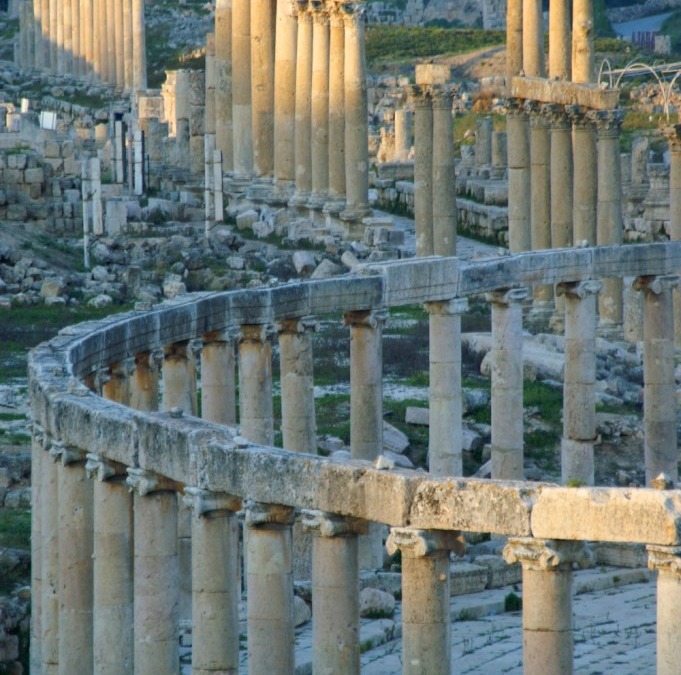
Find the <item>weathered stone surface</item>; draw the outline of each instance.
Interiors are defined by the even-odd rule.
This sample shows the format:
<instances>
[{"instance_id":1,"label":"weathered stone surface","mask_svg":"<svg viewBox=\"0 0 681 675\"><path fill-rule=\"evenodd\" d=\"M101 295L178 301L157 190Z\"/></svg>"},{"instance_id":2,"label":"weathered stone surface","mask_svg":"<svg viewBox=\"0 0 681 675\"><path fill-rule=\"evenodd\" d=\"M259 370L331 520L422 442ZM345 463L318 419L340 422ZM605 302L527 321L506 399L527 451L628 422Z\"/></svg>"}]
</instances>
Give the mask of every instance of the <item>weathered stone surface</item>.
<instances>
[{"instance_id":1,"label":"weathered stone surface","mask_svg":"<svg viewBox=\"0 0 681 675\"><path fill-rule=\"evenodd\" d=\"M375 618L387 618L393 615L395 607L395 599L393 595L384 591L374 588L364 588L360 593L359 600L360 616Z\"/></svg>"}]
</instances>

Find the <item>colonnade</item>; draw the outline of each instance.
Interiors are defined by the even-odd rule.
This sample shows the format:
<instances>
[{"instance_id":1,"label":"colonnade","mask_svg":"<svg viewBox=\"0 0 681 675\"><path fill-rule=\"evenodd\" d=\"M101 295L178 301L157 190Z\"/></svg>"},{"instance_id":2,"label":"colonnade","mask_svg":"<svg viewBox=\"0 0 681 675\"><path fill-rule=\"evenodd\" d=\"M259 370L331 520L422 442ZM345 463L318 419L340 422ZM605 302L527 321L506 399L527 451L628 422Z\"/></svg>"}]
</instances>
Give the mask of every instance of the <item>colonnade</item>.
<instances>
[{"instance_id":1,"label":"colonnade","mask_svg":"<svg viewBox=\"0 0 681 675\"><path fill-rule=\"evenodd\" d=\"M599 98L595 82L593 35L593 3L589 0L574 0L570 17L570 3L566 0L552 0L549 9L549 51L548 68L545 62L543 21L540 3L535 0L510 0L508 4L508 43L507 81L510 98L508 122L509 200L509 247L513 253L578 245L615 245L622 244L621 189L619 138L622 121L621 110L607 107L617 100L606 94ZM622 328L622 280L607 279L599 300L600 334L616 336ZM533 317L543 325L549 322L561 328L562 315L561 298L555 298L551 287L534 287ZM557 93L537 94L547 79L564 87Z\"/></svg>"},{"instance_id":2,"label":"colonnade","mask_svg":"<svg viewBox=\"0 0 681 675\"><path fill-rule=\"evenodd\" d=\"M303 212L324 213L350 221L356 221L369 214L368 197L368 124L363 3L326 0L322 2L278 0L217 0L215 34L215 124L216 146L223 154L225 171L233 175L233 190L248 190L251 198L290 204Z\"/></svg>"},{"instance_id":3,"label":"colonnade","mask_svg":"<svg viewBox=\"0 0 681 675\"><path fill-rule=\"evenodd\" d=\"M23 0L20 7L19 64L23 70L37 69L57 75L89 78L114 85L121 91L141 91L147 88L144 0Z\"/></svg>"}]
</instances>

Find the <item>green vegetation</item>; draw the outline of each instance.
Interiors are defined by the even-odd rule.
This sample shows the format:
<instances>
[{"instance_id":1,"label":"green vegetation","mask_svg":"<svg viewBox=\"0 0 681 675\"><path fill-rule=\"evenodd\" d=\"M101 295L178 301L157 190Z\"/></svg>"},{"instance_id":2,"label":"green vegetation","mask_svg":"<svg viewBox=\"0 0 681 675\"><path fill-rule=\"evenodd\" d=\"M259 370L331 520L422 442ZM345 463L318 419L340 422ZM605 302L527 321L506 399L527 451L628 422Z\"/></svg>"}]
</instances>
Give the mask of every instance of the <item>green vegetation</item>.
<instances>
[{"instance_id":1,"label":"green vegetation","mask_svg":"<svg viewBox=\"0 0 681 675\"><path fill-rule=\"evenodd\" d=\"M505 44L505 34L501 31L486 31L475 29L419 28L409 28L401 26L372 26L367 29L366 47L367 59L370 64L384 62L422 58L444 54L461 54L483 48Z\"/></svg>"},{"instance_id":2,"label":"green vegetation","mask_svg":"<svg viewBox=\"0 0 681 675\"><path fill-rule=\"evenodd\" d=\"M10 548L26 550L30 550L31 517L30 511L15 509L0 509L0 548Z\"/></svg>"},{"instance_id":3,"label":"green vegetation","mask_svg":"<svg viewBox=\"0 0 681 675\"><path fill-rule=\"evenodd\" d=\"M676 54L681 53L681 11L676 11L664 21L660 28L660 34L671 36L671 44L672 52Z\"/></svg>"},{"instance_id":4,"label":"green vegetation","mask_svg":"<svg viewBox=\"0 0 681 675\"><path fill-rule=\"evenodd\" d=\"M607 37L614 38L616 34L608 18L606 11L606 4L605 0L594 0L594 22L595 32L598 37Z\"/></svg>"},{"instance_id":5,"label":"green vegetation","mask_svg":"<svg viewBox=\"0 0 681 675\"><path fill-rule=\"evenodd\" d=\"M522 598L513 592L511 592L505 596L504 603L504 612L516 612L522 610Z\"/></svg>"}]
</instances>

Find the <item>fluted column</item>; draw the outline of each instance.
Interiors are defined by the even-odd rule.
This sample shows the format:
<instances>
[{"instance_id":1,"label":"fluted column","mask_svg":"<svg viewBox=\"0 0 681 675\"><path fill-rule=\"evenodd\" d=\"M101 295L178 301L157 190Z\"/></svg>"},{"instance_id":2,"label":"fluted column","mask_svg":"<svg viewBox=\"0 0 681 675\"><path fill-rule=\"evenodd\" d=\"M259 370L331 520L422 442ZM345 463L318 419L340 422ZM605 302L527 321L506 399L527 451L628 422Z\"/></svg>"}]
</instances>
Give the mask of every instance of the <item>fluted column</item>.
<instances>
[{"instance_id":1,"label":"fluted column","mask_svg":"<svg viewBox=\"0 0 681 675\"><path fill-rule=\"evenodd\" d=\"M133 91L138 92L143 91L147 89L147 73L146 50L144 0L132 0L132 32L133 54Z\"/></svg>"},{"instance_id":2,"label":"fluted column","mask_svg":"<svg viewBox=\"0 0 681 675\"><path fill-rule=\"evenodd\" d=\"M346 182L345 169L345 92L344 88L345 76L345 30L342 9L336 5L329 7L330 17L329 95L329 200L325 210L337 216L343 210L345 203Z\"/></svg>"},{"instance_id":3,"label":"fluted column","mask_svg":"<svg viewBox=\"0 0 681 675\"><path fill-rule=\"evenodd\" d=\"M573 162L574 176L573 199L573 244L580 244L585 241L591 246L596 245L597 239L598 159L596 140L595 125L585 111L577 106L570 106L565 109L573 121Z\"/></svg>"},{"instance_id":4,"label":"fluted column","mask_svg":"<svg viewBox=\"0 0 681 675\"><path fill-rule=\"evenodd\" d=\"M123 67L124 87L126 91L132 91L134 86L134 55L133 36L132 13L132 0L123 0L123 11L122 16L123 26L122 30L123 36L123 52L122 56L123 62Z\"/></svg>"},{"instance_id":5,"label":"fluted column","mask_svg":"<svg viewBox=\"0 0 681 675\"><path fill-rule=\"evenodd\" d=\"M249 675L260 675L264 673L294 673L293 579L291 533L294 517L294 509L285 506L253 503L246 509L246 547L248 586L247 603L248 669Z\"/></svg>"},{"instance_id":6,"label":"fluted column","mask_svg":"<svg viewBox=\"0 0 681 675\"><path fill-rule=\"evenodd\" d=\"M222 153L225 172L229 172L233 170L234 157L233 152L233 122L232 99L232 8L233 0L216 0L215 15L215 55L216 85L215 90L216 100L215 104L216 114L216 146Z\"/></svg>"},{"instance_id":7,"label":"fluted column","mask_svg":"<svg viewBox=\"0 0 681 675\"><path fill-rule=\"evenodd\" d=\"M93 36L92 40L93 58L93 73L96 81L104 81L105 67L102 56L105 49L104 43L103 32L104 26L102 22L102 14L103 0L93 0L92 7L92 26Z\"/></svg>"},{"instance_id":8,"label":"fluted column","mask_svg":"<svg viewBox=\"0 0 681 675\"><path fill-rule=\"evenodd\" d=\"M125 68L124 12L123 4L124 0L113 0L114 4L115 26L115 50L116 54L115 67L115 78L116 88L122 91L125 87Z\"/></svg>"},{"instance_id":9,"label":"fluted column","mask_svg":"<svg viewBox=\"0 0 681 675\"><path fill-rule=\"evenodd\" d=\"M81 23L80 12L81 0L72 0L72 57L73 61L72 72L73 76L83 76L81 42Z\"/></svg>"},{"instance_id":10,"label":"fluted column","mask_svg":"<svg viewBox=\"0 0 681 675\"><path fill-rule=\"evenodd\" d=\"M84 465L85 455L78 450L62 447L60 454L61 465L58 470L58 488L59 500L58 515L59 528L58 540L59 590L59 675L69 675L79 672L93 672L93 632L92 628L93 612L93 486L86 474Z\"/></svg>"},{"instance_id":11,"label":"fluted column","mask_svg":"<svg viewBox=\"0 0 681 675\"><path fill-rule=\"evenodd\" d=\"M508 108L507 124L508 144L508 185L509 193L508 216L508 242L511 253L517 253L530 250L531 246L530 208L531 202L529 118L524 109L522 101L510 100Z\"/></svg>"},{"instance_id":12,"label":"fluted column","mask_svg":"<svg viewBox=\"0 0 681 675\"><path fill-rule=\"evenodd\" d=\"M252 114L253 170L255 177L273 177L274 138L274 82L275 26L276 0L251 0L251 90Z\"/></svg>"},{"instance_id":13,"label":"fluted column","mask_svg":"<svg viewBox=\"0 0 681 675\"><path fill-rule=\"evenodd\" d=\"M164 346L164 356L162 368L163 388L163 399L162 403L164 411L169 411L175 408L179 408L188 415L197 415L196 378L196 366L194 353L191 345L185 341Z\"/></svg>"},{"instance_id":14,"label":"fluted column","mask_svg":"<svg viewBox=\"0 0 681 675\"><path fill-rule=\"evenodd\" d=\"M565 299L565 348L563 426L561 450L562 483L567 484L573 483L594 485L594 446L596 439L595 393L596 371L596 296L602 285L594 280L576 283L559 285L558 291Z\"/></svg>"},{"instance_id":15,"label":"fluted column","mask_svg":"<svg viewBox=\"0 0 681 675\"><path fill-rule=\"evenodd\" d=\"M430 328L429 349L430 368L429 372L430 388L429 404L430 414L429 437L429 472L436 476L463 476L462 453L461 314L469 307L466 299L459 299L442 302L431 302L426 304L426 309L429 313L429 324Z\"/></svg>"},{"instance_id":16,"label":"fluted column","mask_svg":"<svg viewBox=\"0 0 681 675\"><path fill-rule=\"evenodd\" d=\"M277 326L279 338L280 356L283 447L288 450L317 454L315 409L314 398L312 333L317 329L317 322L311 317L283 321Z\"/></svg>"},{"instance_id":17,"label":"fluted column","mask_svg":"<svg viewBox=\"0 0 681 675\"><path fill-rule=\"evenodd\" d=\"M313 648L313 673L342 673L346 675L360 675L358 535L366 532L366 522L316 511L305 511L303 515L303 525L313 536L312 592Z\"/></svg>"},{"instance_id":18,"label":"fluted column","mask_svg":"<svg viewBox=\"0 0 681 675\"><path fill-rule=\"evenodd\" d=\"M61 454L61 448L47 436L44 444L45 450L50 456L43 456L42 465L41 506L41 528L42 532L41 559L41 645L42 675L56 675L59 671L59 520L59 495L58 464Z\"/></svg>"},{"instance_id":19,"label":"fluted column","mask_svg":"<svg viewBox=\"0 0 681 675\"><path fill-rule=\"evenodd\" d=\"M93 637L94 671L100 675L129 675L133 670L133 535L132 531L133 499L127 488L125 468L103 459L95 454L88 454L85 468L89 478L94 478L93 490L94 494L94 588Z\"/></svg>"},{"instance_id":20,"label":"fluted column","mask_svg":"<svg viewBox=\"0 0 681 675\"><path fill-rule=\"evenodd\" d=\"M282 192L282 198L295 182L295 112L296 88L297 19L290 0L277 0L275 55L274 155L274 177Z\"/></svg>"},{"instance_id":21,"label":"fluted column","mask_svg":"<svg viewBox=\"0 0 681 675\"><path fill-rule=\"evenodd\" d=\"M595 114L596 123L598 127L598 194L597 239L598 245L621 245L623 241L623 231L621 205L621 171L619 139L623 115L621 110L600 111ZM621 334L623 319L622 290L622 278L612 278L604 280L604 291L599 297L600 330L602 334L612 336Z\"/></svg>"},{"instance_id":22,"label":"fluted column","mask_svg":"<svg viewBox=\"0 0 681 675\"><path fill-rule=\"evenodd\" d=\"M45 68L44 59L44 43L42 31L43 23L41 0L33 0L32 9L32 19L34 28L33 32L34 42L33 48L34 58L33 64L35 68L41 70Z\"/></svg>"},{"instance_id":23,"label":"fluted column","mask_svg":"<svg viewBox=\"0 0 681 675\"><path fill-rule=\"evenodd\" d=\"M364 8L363 3L349 3L342 6L345 12L345 131L346 187L346 208L341 215L344 220L357 221L370 213L368 202L368 109L364 25L365 25Z\"/></svg>"},{"instance_id":24,"label":"fluted column","mask_svg":"<svg viewBox=\"0 0 681 675\"><path fill-rule=\"evenodd\" d=\"M312 160L310 139L312 131L311 120L312 68L312 59L313 33L312 18L307 1L298 1L296 5L297 23L297 48L295 98L295 193L291 201L293 206L303 206L307 201L312 188Z\"/></svg>"},{"instance_id":25,"label":"fluted column","mask_svg":"<svg viewBox=\"0 0 681 675\"><path fill-rule=\"evenodd\" d=\"M523 480L523 367L522 302L528 297L527 289L521 288L505 291L497 291L488 296L492 309L491 394L491 405L492 427L491 437L492 453L492 478L496 480Z\"/></svg>"},{"instance_id":26,"label":"fluted column","mask_svg":"<svg viewBox=\"0 0 681 675\"><path fill-rule=\"evenodd\" d=\"M400 551L402 560L402 613L403 675L414 675L426 673L434 675L447 675L451 672L450 561L450 551L462 555L466 547L458 532L430 531L407 528L392 528L386 544L388 553L392 555Z\"/></svg>"},{"instance_id":27,"label":"fluted column","mask_svg":"<svg viewBox=\"0 0 681 675\"><path fill-rule=\"evenodd\" d=\"M218 673L237 673L239 665L239 626L238 609L241 585L239 563L239 525L237 513L241 507L241 500L232 496L189 487L185 489L184 501L192 510L192 585L193 589L192 602L192 671L193 675L214 675Z\"/></svg>"},{"instance_id":28,"label":"fluted column","mask_svg":"<svg viewBox=\"0 0 681 675\"><path fill-rule=\"evenodd\" d=\"M94 5L93 0L81 0L80 16L81 18L81 42L82 74L87 77L92 77L94 64L93 21L93 13ZM129 0L125 1L129 4Z\"/></svg>"},{"instance_id":29,"label":"fluted column","mask_svg":"<svg viewBox=\"0 0 681 675\"><path fill-rule=\"evenodd\" d=\"M51 62L50 29L50 0L35 0L40 4L41 20L42 59L42 67L47 72L51 71Z\"/></svg>"},{"instance_id":30,"label":"fluted column","mask_svg":"<svg viewBox=\"0 0 681 675\"><path fill-rule=\"evenodd\" d=\"M663 472L676 485L678 479L678 464L679 458L676 421L677 415L676 390L674 367L674 325L672 292L679 284L678 276L659 276L655 277L638 277L634 287L643 292L643 341L644 413L644 450L647 486Z\"/></svg>"},{"instance_id":31,"label":"fluted column","mask_svg":"<svg viewBox=\"0 0 681 675\"><path fill-rule=\"evenodd\" d=\"M312 135L311 139L312 161L312 191L308 205L314 209L320 209L324 206L327 195L329 179L329 78L330 36L329 13L325 5L318 5L313 11L313 47L312 70L311 109Z\"/></svg>"},{"instance_id":32,"label":"fluted column","mask_svg":"<svg viewBox=\"0 0 681 675\"><path fill-rule=\"evenodd\" d=\"M526 77L545 77L544 37L544 26L542 6L542 0L523 0L523 69Z\"/></svg>"},{"instance_id":33,"label":"fluted column","mask_svg":"<svg viewBox=\"0 0 681 675\"><path fill-rule=\"evenodd\" d=\"M415 110L415 138L414 183L414 214L416 233L416 256L421 257L433 255L433 184L433 111L431 93L431 88L427 86L413 85L410 91L410 98Z\"/></svg>"},{"instance_id":34,"label":"fluted column","mask_svg":"<svg viewBox=\"0 0 681 675\"><path fill-rule=\"evenodd\" d=\"M105 0L106 10L106 32L105 36L106 44L106 81L111 84L116 84L117 68L116 31L116 0Z\"/></svg>"},{"instance_id":35,"label":"fluted column","mask_svg":"<svg viewBox=\"0 0 681 675\"><path fill-rule=\"evenodd\" d=\"M432 207L433 255L450 256L456 255L457 223L456 183L452 113L452 91L447 85L433 88L432 99L433 134L432 179Z\"/></svg>"},{"instance_id":36,"label":"fluted column","mask_svg":"<svg viewBox=\"0 0 681 675\"><path fill-rule=\"evenodd\" d=\"M594 13L593 0L573 0L572 49L572 80L577 83L588 83L594 81L594 39L595 35L594 26Z\"/></svg>"},{"instance_id":37,"label":"fluted column","mask_svg":"<svg viewBox=\"0 0 681 675\"><path fill-rule=\"evenodd\" d=\"M59 21L58 17L60 5L60 0L49 0L49 22L50 42L49 46L50 58L50 71L54 74L59 74Z\"/></svg>"},{"instance_id":38,"label":"fluted column","mask_svg":"<svg viewBox=\"0 0 681 675\"><path fill-rule=\"evenodd\" d=\"M253 173L253 140L251 70L251 0L233 0L232 23L232 95L234 171L237 178L248 179Z\"/></svg>"},{"instance_id":39,"label":"fluted column","mask_svg":"<svg viewBox=\"0 0 681 675\"><path fill-rule=\"evenodd\" d=\"M271 347L268 341L266 327L262 325L243 325L238 349L239 361L239 400L240 434L253 443L272 445L274 440L272 402L272 380Z\"/></svg>"},{"instance_id":40,"label":"fluted column","mask_svg":"<svg viewBox=\"0 0 681 675\"><path fill-rule=\"evenodd\" d=\"M161 477L141 469L128 469L127 484L134 497L134 675L147 675L153 672L175 675L179 675L178 640L179 571L178 560L178 501L174 486Z\"/></svg>"},{"instance_id":41,"label":"fluted column","mask_svg":"<svg viewBox=\"0 0 681 675\"><path fill-rule=\"evenodd\" d=\"M510 539L504 551L504 558L510 564L520 563L522 567L523 589L523 671L525 675L572 675L574 639L572 600L572 576L573 564L588 565L591 559L583 542L573 541L542 540L523 538Z\"/></svg>"},{"instance_id":42,"label":"fluted column","mask_svg":"<svg viewBox=\"0 0 681 675\"><path fill-rule=\"evenodd\" d=\"M506 44L507 48L506 79L506 87L507 95L511 94L511 82L513 77L519 75L523 68L523 0L507 0L507 33Z\"/></svg>"},{"instance_id":43,"label":"fluted column","mask_svg":"<svg viewBox=\"0 0 681 675\"><path fill-rule=\"evenodd\" d=\"M236 336L224 333L213 333L204 336L201 354L201 381L202 415L203 419L227 425L236 425L236 395L234 342Z\"/></svg>"},{"instance_id":44,"label":"fluted column","mask_svg":"<svg viewBox=\"0 0 681 675\"><path fill-rule=\"evenodd\" d=\"M678 638L681 622L680 610L681 606L681 547L648 546L648 568L657 571L657 591L656 612L657 616L656 631L656 675L676 675L681 661L681 642Z\"/></svg>"}]
</instances>

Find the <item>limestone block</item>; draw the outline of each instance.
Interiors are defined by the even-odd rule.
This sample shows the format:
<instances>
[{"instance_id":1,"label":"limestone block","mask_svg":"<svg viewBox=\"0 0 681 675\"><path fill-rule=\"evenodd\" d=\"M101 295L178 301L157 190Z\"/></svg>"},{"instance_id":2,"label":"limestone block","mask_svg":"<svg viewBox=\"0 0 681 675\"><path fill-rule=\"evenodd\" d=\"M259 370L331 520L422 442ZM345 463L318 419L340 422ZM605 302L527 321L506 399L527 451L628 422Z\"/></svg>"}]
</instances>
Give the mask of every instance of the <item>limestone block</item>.
<instances>
[{"instance_id":1,"label":"limestone block","mask_svg":"<svg viewBox=\"0 0 681 675\"><path fill-rule=\"evenodd\" d=\"M488 571L486 567L474 564L463 562L455 562L450 565L450 591L451 595L462 595L480 592L486 588L488 581Z\"/></svg>"},{"instance_id":2,"label":"limestone block","mask_svg":"<svg viewBox=\"0 0 681 675\"><path fill-rule=\"evenodd\" d=\"M25 221L27 218L27 210L25 206L21 204L10 204L7 209L6 218L11 221Z\"/></svg>"},{"instance_id":3,"label":"limestone block","mask_svg":"<svg viewBox=\"0 0 681 675\"><path fill-rule=\"evenodd\" d=\"M181 295L186 294L187 290L185 285L182 281L180 276L175 274L170 274L165 276L163 287L163 293L166 298L173 298Z\"/></svg>"},{"instance_id":4,"label":"limestone block","mask_svg":"<svg viewBox=\"0 0 681 675\"><path fill-rule=\"evenodd\" d=\"M45 143L44 156L46 158L53 159L60 158L60 144L55 141L48 141Z\"/></svg>"},{"instance_id":5,"label":"limestone block","mask_svg":"<svg viewBox=\"0 0 681 675\"><path fill-rule=\"evenodd\" d=\"M67 140L62 143L61 152L61 156L64 158L69 158L73 157L74 151L74 146L73 141Z\"/></svg>"},{"instance_id":6,"label":"limestone block","mask_svg":"<svg viewBox=\"0 0 681 675\"><path fill-rule=\"evenodd\" d=\"M407 436L398 429L387 422L383 421L383 450L400 455L405 452L409 445L409 440Z\"/></svg>"},{"instance_id":7,"label":"limestone block","mask_svg":"<svg viewBox=\"0 0 681 675\"><path fill-rule=\"evenodd\" d=\"M105 223L105 231L108 236L116 236L124 229L127 223L127 206L125 202L120 200L109 200L106 202Z\"/></svg>"},{"instance_id":8,"label":"limestone block","mask_svg":"<svg viewBox=\"0 0 681 675\"><path fill-rule=\"evenodd\" d=\"M342 273L343 269L328 259L324 259L314 271L311 276L312 279L321 279L335 276Z\"/></svg>"},{"instance_id":9,"label":"limestone block","mask_svg":"<svg viewBox=\"0 0 681 675\"><path fill-rule=\"evenodd\" d=\"M598 565L609 565L618 567L635 568L646 568L648 563L648 554L644 545L640 544L621 544L605 542L597 542L592 545L595 557L595 563Z\"/></svg>"},{"instance_id":10,"label":"limestone block","mask_svg":"<svg viewBox=\"0 0 681 675\"><path fill-rule=\"evenodd\" d=\"M442 85L447 84L450 80L451 74L451 70L450 66L443 64L417 64L415 68L415 82L419 85Z\"/></svg>"},{"instance_id":11,"label":"limestone block","mask_svg":"<svg viewBox=\"0 0 681 675\"><path fill-rule=\"evenodd\" d=\"M76 159L75 157L71 156L72 157L65 158L63 162L64 172L67 175L75 176L80 175L82 169L80 160Z\"/></svg>"},{"instance_id":12,"label":"limestone block","mask_svg":"<svg viewBox=\"0 0 681 675\"><path fill-rule=\"evenodd\" d=\"M293 609L294 625L296 628L309 622L311 618L311 611L307 603L301 598L296 595L294 598Z\"/></svg>"},{"instance_id":13,"label":"limestone block","mask_svg":"<svg viewBox=\"0 0 681 675\"><path fill-rule=\"evenodd\" d=\"M405 417L405 423L423 426L429 426L429 408L410 407L412 406L406 408Z\"/></svg>"},{"instance_id":14,"label":"limestone block","mask_svg":"<svg viewBox=\"0 0 681 675\"><path fill-rule=\"evenodd\" d=\"M18 167L17 160L17 156L16 154L12 154L7 156L7 168L12 169L17 169Z\"/></svg>"},{"instance_id":15,"label":"limestone block","mask_svg":"<svg viewBox=\"0 0 681 675\"><path fill-rule=\"evenodd\" d=\"M24 173L24 179L26 183L33 184L39 184L44 182L45 178L44 173L44 169L40 167L41 168L36 168L26 169Z\"/></svg>"},{"instance_id":16,"label":"limestone block","mask_svg":"<svg viewBox=\"0 0 681 675\"><path fill-rule=\"evenodd\" d=\"M88 305L95 308L101 308L109 306L113 303L113 299L109 295L105 294L100 294L88 301Z\"/></svg>"},{"instance_id":17,"label":"limestone block","mask_svg":"<svg viewBox=\"0 0 681 675\"><path fill-rule=\"evenodd\" d=\"M41 285L40 294L41 298L52 298L60 295L64 292L66 284L63 277L50 277L43 280Z\"/></svg>"},{"instance_id":18,"label":"limestone block","mask_svg":"<svg viewBox=\"0 0 681 675\"><path fill-rule=\"evenodd\" d=\"M241 213L236 216L236 223L239 230L244 230L251 229L254 223L258 222L258 213L254 210L248 210Z\"/></svg>"},{"instance_id":19,"label":"limestone block","mask_svg":"<svg viewBox=\"0 0 681 675\"><path fill-rule=\"evenodd\" d=\"M579 105L587 108L601 110L612 110L617 108L619 104L619 91L612 89L601 89L600 84L593 84L575 83L562 80L551 80L542 78L526 77L514 77L512 81L512 96L517 98L533 100L544 103L552 103L562 105Z\"/></svg>"},{"instance_id":20,"label":"limestone block","mask_svg":"<svg viewBox=\"0 0 681 675\"><path fill-rule=\"evenodd\" d=\"M4 182L8 184L12 185L24 182L24 172L18 169L12 169L8 168L3 171Z\"/></svg>"},{"instance_id":21,"label":"limestone block","mask_svg":"<svg viewBox=\"0 0 681 675\"><path fill-rule=\"evenodd\" d=\"M502 558L496 555L484 555L475 557L475 564L487 568L488 577L487 582L487 588L497 588L519 583L522 581L522 569L520 565L510 565Z\"/></svg>"},{"instance_id":22,"label":"limestone block","mask_svg":"<svg viewBox=\"0 0 681 675\"><path fill-rule=\"evenodd\" d=\"M393 595L379 589L373 588L364 588L360 593L359 599L360 617L381 618L391 617L394 613L396 601Z\"/></svg>"},{"instance_id":23,"label":"limestone block","mask_svg":"<svg viewBox=\"0 0 681 675\"><path fill-rule=\"evenodd\" d=\"M314 255L309 251L295 251L292 257L292 261L298 275L305 276L310 276L316 267L317 265Z\"/></svg>"}]
</instances>

